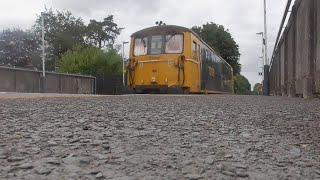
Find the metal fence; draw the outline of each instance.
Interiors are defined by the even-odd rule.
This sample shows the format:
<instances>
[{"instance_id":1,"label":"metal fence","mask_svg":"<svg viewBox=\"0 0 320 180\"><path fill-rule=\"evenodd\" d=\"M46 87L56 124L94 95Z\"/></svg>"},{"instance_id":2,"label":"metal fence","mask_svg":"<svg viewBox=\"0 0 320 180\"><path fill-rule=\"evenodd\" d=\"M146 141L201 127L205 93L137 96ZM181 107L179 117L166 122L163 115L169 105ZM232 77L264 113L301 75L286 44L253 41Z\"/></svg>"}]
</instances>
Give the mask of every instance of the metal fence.
<instances>
[{"instance_id":1,"label":"metal fence","mask_svg":"<svg viewBox=\"0 0 320 180\"><path fill-rule=\"evenodd\" d=\"M122 75L109 75L105 76L100 76L96 77L97 86L96 91L97 94L106 95L114 95L125 94L129 94L133 93L128 89L128 87L123 85L123 79ZM127 80L128 79L125 79L125 83Z\"/></svg>"},{"instance_id":2,"label":"metal fence","mask_svg":"<svg viewBox=\"0 0 320 180\"><path fill-rule=\"evenodd\" d=\"M320 0L296 0L293 7L286 27L277 46L273 55L269 74L270 86L270 91L271 95L277 95L293 97L300 96L307 98L320 93L320 38L318 35L320 31Z\"/></svg>"},{"instance_id":3,"label":"metal fence","mask_svg":"<svg viewBox=\"0 0 320 180\"><path fill-rule=\"evenodd\" d=\"M4 67L0 67L0 92L14 92L37 93L45 92L48 93L57 93L80 94L95 94L96 81L95 77L69 74L64 74L48 72L46 74L46 79L42 78L42 72L33 70L14 68Z\"/></svg>"}]
</instances>

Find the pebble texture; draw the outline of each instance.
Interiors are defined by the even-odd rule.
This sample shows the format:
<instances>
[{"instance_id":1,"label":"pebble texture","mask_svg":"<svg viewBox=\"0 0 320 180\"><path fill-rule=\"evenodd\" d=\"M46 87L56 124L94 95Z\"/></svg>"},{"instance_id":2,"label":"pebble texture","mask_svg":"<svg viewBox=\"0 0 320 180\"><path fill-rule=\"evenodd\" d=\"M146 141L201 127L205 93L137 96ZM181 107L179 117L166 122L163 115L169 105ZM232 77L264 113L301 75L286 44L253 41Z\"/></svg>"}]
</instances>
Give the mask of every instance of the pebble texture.
<instances>
[{"instance_id":1,"label":"pebble texture","mask_svg":"<svg viewBox=\"0 0 320 180\"><path fill-rule=\"evenodd\" d=\"M320 179L320 103L318 99L313 100L293 99L276 97L238 96L217 95L211 96L131 95L127 96L31 98L23 99L0 98L0 179L112 179L123 180L146 179L187 179L191 180L206 179Z\"/></svg>"}]
</instances>

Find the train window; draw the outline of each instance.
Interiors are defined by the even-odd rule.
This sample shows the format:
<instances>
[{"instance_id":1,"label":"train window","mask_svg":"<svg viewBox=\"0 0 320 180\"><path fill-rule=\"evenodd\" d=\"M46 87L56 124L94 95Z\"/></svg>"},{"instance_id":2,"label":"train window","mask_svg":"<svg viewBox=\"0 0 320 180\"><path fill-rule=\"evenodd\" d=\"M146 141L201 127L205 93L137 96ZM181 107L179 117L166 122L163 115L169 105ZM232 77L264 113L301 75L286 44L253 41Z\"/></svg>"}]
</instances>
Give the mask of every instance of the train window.
<instances>
[{"instance_id":1,"label":"train window","mask_svg":"<svg viewBox=\"0 0 320 180\"><path fill-rule=\"evenodd\" d=\"M212 52L210 50L208 56L208 61L212 61L213 60L212 57Z\"/></svg>"},{"instance_id":2,"label":"train window","mask_svg":"<svg viewBox=\"0 0 320 180\"><path fill-rule=\"evenodd\" d=\"M207 53L206 55L207 52L205 48L202 48L201 51L202 52L201 55L203 60L206 60Z\"/></svg>"},{"instance_id":3,"label":"train window","mask_svg":"<svg viewBox=\"0 0 320 180\"><path fill-rule=\"evenodd\" d=\"M200 60L200 56L201 52L200 45L197 45L197 60Z\"/></svg>"},{"instance_id":4,"label":"train window","mask_svg":"<svg viewBox=\"0 0 320 180\"><path fill-rule=\"evenodd\" d=\"M162 52L162 48L163 40L162 36L152 36L151 39L151 43L150 54L154 55L161 54Z\"/></svg>"},{"instance_id":5,"label":"train window","mask_svg":"<svg viewBox=\"0 0 320 180\"><path fill-rule=\"evenodd\" d=\"M183 49L183 35L179 34L175 35L168 35L166 36L166 40L165 53L182 53Z\"/></svg>"},{"instance_id":6,"label":"train window","mask_svg":"<svg viewBox=\"0 0 320 180\"><path fill-rule=\"evenodd\" d=\"M197 46L196 42L193 42L192 49L192 55L193 59L197 59Z\"/></svg>"},{"instance_id":7,"label":"train window","mask_svg":"<svg viewBox=\"0 0 320 180\"><path fill-rule=\"evenodd\" d=\"M213 62L219 62L218 56L215 55L217 54L213 54Z\"/></svg>"},{"instance_id":8,"label":"train window","mask_svg":"<svg viewBox=\"0 0 320 180\"><path fill-rule=\"evenodd\" d=\"M206 49L203 50L205 59L207 59L208 53Z\"/></svg>"},{"instance_id":9,"label":"train window","mask_svg":"<svg viewBox=\"0 0 320 180\"><path fill-rule=\"evenodd\" d=\"M217 63L222 62L221 58L218 56L216 56L216 61L219 62Z\"/></svg>"},{"instance_id":10,"label":"train window","mask_svg":"<svg viewBox=\"0 0 320 180\"><path fill-rule=\"evenodd\" d=\"M216 56L213 52L211 59L212 57L212 61L215 62L216 62L217 58L216 60Z\"/></svg>"},{"instance_id":11,"label":"train window","mask_svg":"<svg viewBox=\"0 0 320 180\"><path fill-rule=\"evenodd\" d=\"M136 40L135 38L134 51L134 55L137 56L146 55L147 53L147 42L148 42L147 38L137 38Z\"/></svg>"}]
</instances>

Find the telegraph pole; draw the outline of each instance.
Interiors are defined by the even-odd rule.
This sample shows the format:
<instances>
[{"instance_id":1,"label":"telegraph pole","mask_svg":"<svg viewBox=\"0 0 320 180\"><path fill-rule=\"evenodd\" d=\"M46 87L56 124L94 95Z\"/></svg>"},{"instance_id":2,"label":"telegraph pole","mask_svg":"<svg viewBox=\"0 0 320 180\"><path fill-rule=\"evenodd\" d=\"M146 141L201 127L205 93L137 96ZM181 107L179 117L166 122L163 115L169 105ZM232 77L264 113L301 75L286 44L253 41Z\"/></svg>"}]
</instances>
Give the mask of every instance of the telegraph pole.
<instances>
[{"instance_id":1,"label":"telegraph pole","mask_svg":"<svg viewBox=\"0 0 320 180\"><path fill-rule=\"evenodd\" d=\"M267 19L266 4L266 0L264 0L264 43L264 73L263 90L263 94L267 96L270 94L269 91L269 68L268 55L267 38Z\"/></svg>"}]
</instances>

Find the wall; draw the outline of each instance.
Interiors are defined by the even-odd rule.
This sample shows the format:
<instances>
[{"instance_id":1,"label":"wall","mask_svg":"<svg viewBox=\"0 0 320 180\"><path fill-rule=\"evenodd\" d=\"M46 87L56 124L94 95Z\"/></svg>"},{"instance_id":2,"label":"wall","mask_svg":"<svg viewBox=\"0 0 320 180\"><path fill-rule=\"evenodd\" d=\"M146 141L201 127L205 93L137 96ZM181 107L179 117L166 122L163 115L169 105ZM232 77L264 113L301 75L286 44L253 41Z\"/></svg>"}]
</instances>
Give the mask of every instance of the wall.
<instances>
[{"instance_id":1,"label":"wall","mask_svg":"<svg viewBox=\"0 0 320 180\"><path fill-rule=\"evenodd\" d=\"M43 92L43 85L42 72L24 69L11 68L5 67L0 67L0 92L17 92L34 93L38 93ZM73 75L69 74L63 74L47 72L46 74L46 78L45 93L59 93L82 94L95 94L95 78L90 76Z\"/></svg>"},{"instance_id":2,"label":"wall","mask_svg":"<svg viewBox=\"0 0 320 180\"><path fill-rule=\"evenodd\" d=\"M318 1L316 1L316 21L315 19L316 27L315 35L316 37L316 61L315 65L316 69L315 79L316 83L316 93L320 93L320 2Z\"/></svg>"},{"instance_id":3,"label":"wall","mask_svg":"<svg viewBox=\"0 0 320 180\"><path fill-rule=\"evenodd\" d=\"M278 45L272 58L272 61L270 69L270 93L274 95L291 96L289 97L302 96L308 98L320 93L320 40L317 34L320 32L320 14L319 16L320 8L320 1L316 0L296 0L286 28L283 33Z\"/></svg>"}]
</instances>

